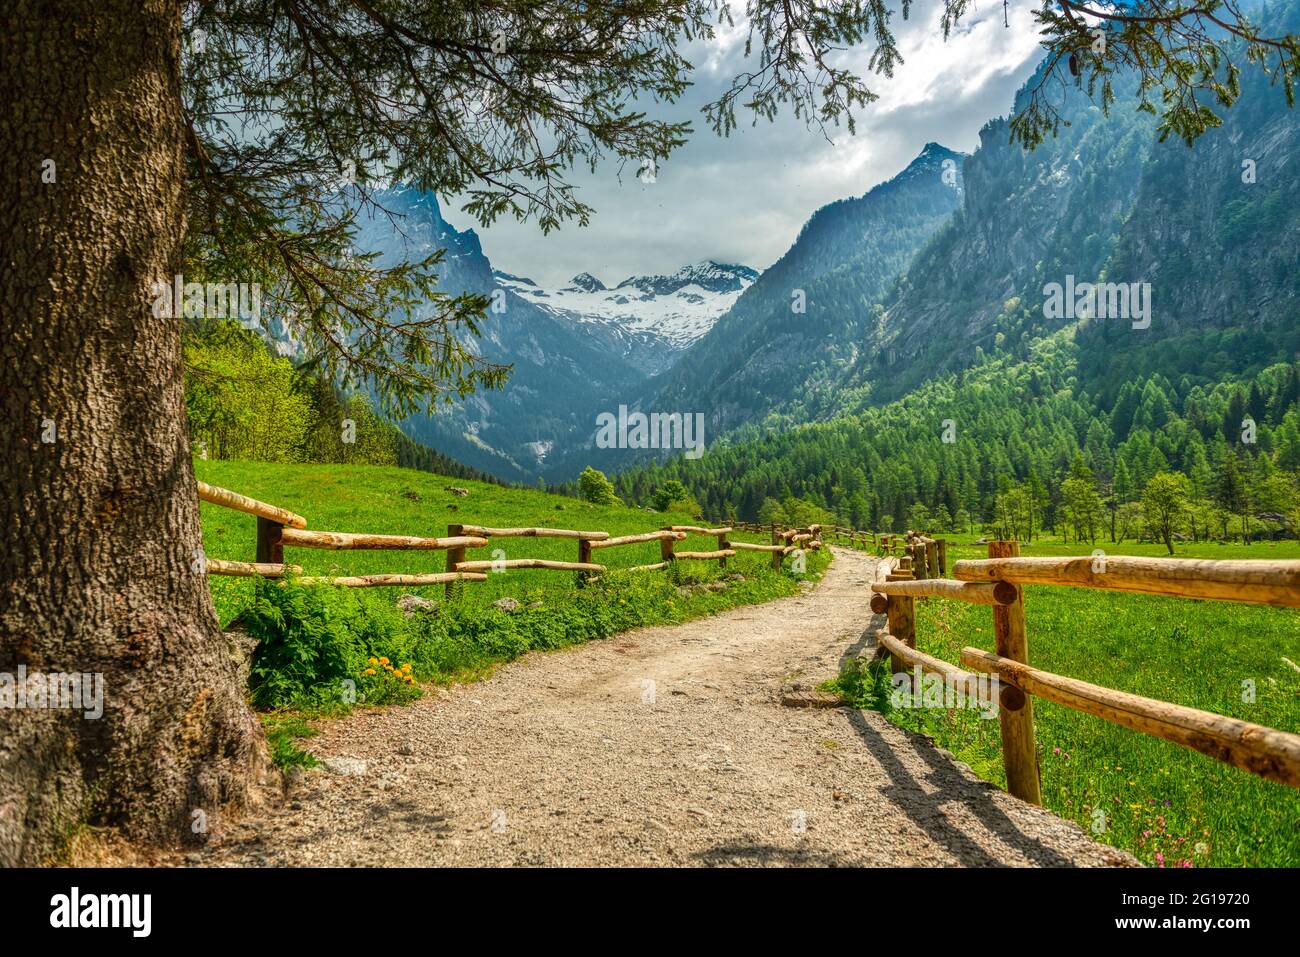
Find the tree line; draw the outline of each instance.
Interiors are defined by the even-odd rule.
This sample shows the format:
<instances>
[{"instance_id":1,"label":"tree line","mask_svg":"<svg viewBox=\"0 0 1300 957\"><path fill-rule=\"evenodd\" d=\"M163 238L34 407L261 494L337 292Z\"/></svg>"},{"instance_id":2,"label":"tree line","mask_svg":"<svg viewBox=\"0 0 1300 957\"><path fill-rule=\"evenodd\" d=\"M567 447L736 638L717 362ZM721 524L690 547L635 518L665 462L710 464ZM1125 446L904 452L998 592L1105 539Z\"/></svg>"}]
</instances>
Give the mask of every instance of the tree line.
<instances>
[{"instance_id":1,"label":"tree line","mask_svg":"<svg viewBox=\"0 0 1300 957\"><path fill-rule=\"evenodd\" d=\"M680 481L712 516L771 521L797 510L852 527L877 530L987 531L1029 541L1047 531L1076 542L1143 537L1173 540L1292 534L1300 527L1300 364L1282 363L1263 368L1244 381L1194 382L1187 376L1174 383L1159 372L1110 388L1111 401L1081 390L1076 373L1077 347L1061 336L1037 343L1028 362L1004 355L929 383L902 400L830 421L786 429L777 418L742 430L698 460L673 459L634 469L613 478L619 497L642 503L665 481Z\"/></svg>"}]
</instances>

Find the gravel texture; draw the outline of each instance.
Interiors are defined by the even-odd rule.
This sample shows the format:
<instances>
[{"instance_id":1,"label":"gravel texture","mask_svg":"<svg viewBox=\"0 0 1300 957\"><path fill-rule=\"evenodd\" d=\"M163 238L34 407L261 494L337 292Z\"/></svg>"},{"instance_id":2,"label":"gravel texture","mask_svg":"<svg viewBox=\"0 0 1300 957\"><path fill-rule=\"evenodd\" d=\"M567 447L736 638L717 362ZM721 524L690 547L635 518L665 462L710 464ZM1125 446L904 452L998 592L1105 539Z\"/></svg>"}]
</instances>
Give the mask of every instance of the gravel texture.
<instances>
[{"instance_id":1,"label":"gravel texture","mask_svg":"<svg viewBox=\"0 0 1300 957\"><path fill-rule=\"evenodd\" d=\"M1093 841L1082 829L980 781L924 737L903 731L874 713L838 708L781 706L783 691L808 690L837 673L841 660L861 652L883 620L873 619L866 600L874 558L840 549L821 584L804 594L676 626L643 629L559 652L531 654L478 683L430 691L416 703L323 723L323 733L305 743L321 758L355 758L296 777L282 804L230 828L220 842L172 863L244 866L600 865L1014 866L1135 865L1131 856Z\"/></svg>"}]
</instances>

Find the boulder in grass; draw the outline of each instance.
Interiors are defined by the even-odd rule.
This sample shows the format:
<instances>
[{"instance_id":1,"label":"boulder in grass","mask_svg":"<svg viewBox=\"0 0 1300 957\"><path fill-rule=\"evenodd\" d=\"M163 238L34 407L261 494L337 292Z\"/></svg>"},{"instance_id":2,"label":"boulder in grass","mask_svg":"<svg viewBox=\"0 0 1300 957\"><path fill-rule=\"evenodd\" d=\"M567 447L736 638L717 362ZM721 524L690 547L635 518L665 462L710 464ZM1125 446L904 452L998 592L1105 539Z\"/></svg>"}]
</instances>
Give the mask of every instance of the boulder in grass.
<instances>
[{"instance_id":1,"label":"boulder in grass","mask_svg":"<svg viewBox=\"0 0 1300 957\"><path fill-rule=\"evenodd\" d=\"M397 599L397 606L403 613L408 619L416 614L436 614L440 611L437 603L428 599L412 594L404 594Z\"/></svg>"},{"instance_id":2,"label":"boulder in grass","mask_svg":"<svg viewBox=\"0 0 1300 957\"><path fill-rule=\"evenodd\" d=\"M465 497L470 494L468 489L462 487L448 486L443 489L459 497Z\"/></svg>"},{"instance_id":3,"label":"boulder in grass","mask_svg":"<svg viewBox=\"0 0 1300 957\"><path fill-rule=\"evenodd\" d=\"M510 613L520 609L520 604L516 599L509 597L504 597L494 601L492 607L499 611Z\"/></svg>"}]
</instances>

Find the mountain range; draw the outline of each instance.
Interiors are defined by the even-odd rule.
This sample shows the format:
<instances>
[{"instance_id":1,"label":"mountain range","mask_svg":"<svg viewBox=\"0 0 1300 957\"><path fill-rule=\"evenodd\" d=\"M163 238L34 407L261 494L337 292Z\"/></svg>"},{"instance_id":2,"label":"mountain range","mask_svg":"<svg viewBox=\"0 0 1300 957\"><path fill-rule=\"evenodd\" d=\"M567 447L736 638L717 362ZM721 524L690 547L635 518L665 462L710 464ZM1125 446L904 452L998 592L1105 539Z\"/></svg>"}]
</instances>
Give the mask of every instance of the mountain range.
<instances>
[{"instance_id":1,"label":"mountain range","mask_svg":"<svg viewBox=\"0 0 1300 957\"><path fill-rule=\"evenodd\" d=\"M1269 468L1300 466L1300 321L1300 125L1300 118L1269 78L1253 70L1243 75L1241 98L1193 145L1160 137L1131 80L1118 75L1108 111L1068 83L1055 104L1063 121L1057 134L1031 152L1011 142L1008 117L988 121L977 148L963 163L962 201L922 245L877 302L848 305L839 320L858 334L852 364L833 370L817 391L769 395L750 405L751 419L710 441L710 453L696 461L672 458L620 473L618 491L635 501L669 478L684 482L712 517L732 510L751 518L768 502L794 497L827 506L859 527L900 528L913 505L988 516L1010 482L1056 490L1071 468L1088 467L1123 500L1153 475L1171 467L1187 474L1201 497L1217 482L1226 502L1238 471L1253 468L1256 487L1266 486ZM1051 290L1065 287L1104 290L1065 313L1049 308ZM1140 292L1149 312L1143 319L1098 306ZM1279 34L1300 31L1300 5L1269 13ZM824 274L840 302L853 294L849 276ZM812 336L790 343L787 355L819 346ZM1024 104L1040 73L1017 94L1012 113ZM1259 428L1250 445L1241 439L1247 417Z\"/></svg>"},{"instance_id":2,"label":"mountain range","mask_svg":"<svg viewBox=\"0 0 1300 957\"><path fill-rule=\"evenodd\" d=\"M495 271L499 285L604 344L611 351L650 377L669 369L684 350L710 331L717 318L727 312L760 275L749 267L706 260L686 266L671 275L631 276L610 289L588 272L579 273L566 287L546 290L530 280Z\"/></svg>"},{"instance_id":3,"label":"mountain range","mask_svg":"<svg viewBox=\"0 0 1300 957\"><path fill-rule=\"evenodd\" d=\"M597 413L628 409L705 415L707 445L762 441L807 423L828 422L890 405L933 381L1006 360L1027 361L1064 333L1074 351L1070 386L1094 400L1113 401L1125 377L1157 374L1206 386L1293 356L1300 347L1300 216L1294 202L1300 132L1279 91L1252 72L1243 83L1243 99L1191 150L1179 142L1161 142L1132 82L1117 77L1115 104L1103 111L1080 89L1065 89L1058 107L1063 122L1057 135L1032 152L1010 142L1009 116L990 119L969 157L931 142L899 174L859 195L815 210L786 253L761 274L747 266L704 260L667 275L635 275L610 284L585 271L560 288L547 288L490 264L476 233L449 225L435 198L412 189L393 190L381 198L402 218L400 232L383 216L364 221L356 244L391 258L447 248L440 287L500 297L475 345L490 360L514 366L504 390L475 395L449 410L402 423L405 432L469 465L515 481L569 481L588 464L613 472L648 467L672 453L598 448L594 441ZM1050 316L1043 308L1044 289L1066 281L1149 286L1153 321L1144 329L1093 315ZM1021 108L1037 74L1017 96L1011 112ZM699 463L675 469L686 479Z\"/></svg>"}]
</instances>

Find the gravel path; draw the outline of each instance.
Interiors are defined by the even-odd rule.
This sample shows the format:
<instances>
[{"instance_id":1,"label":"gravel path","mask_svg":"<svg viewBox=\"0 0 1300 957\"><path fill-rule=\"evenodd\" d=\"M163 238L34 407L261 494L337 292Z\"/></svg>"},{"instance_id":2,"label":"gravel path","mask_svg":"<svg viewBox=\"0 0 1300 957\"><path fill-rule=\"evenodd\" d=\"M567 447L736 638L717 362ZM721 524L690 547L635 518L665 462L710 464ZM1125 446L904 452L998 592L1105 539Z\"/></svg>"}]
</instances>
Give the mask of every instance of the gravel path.
<instances>
[{"instance_id":1,"label":"gravel path","mask_svg":"<svg viewBox=\"0 0 1300 957\"><path fill-rule=\"evenodd\" d=\"M355 757L367 763L362 774L309 773L280 807L233 828L221 843L175 861L208 865L619 865L844 865L849 866L1132 865L1132 857L1093 842L1083 830L980 781L922 737L902 731L872 712L782 707L780 688L794 679L809 687L837 673L840 660L861 650L876 626L865 599L874 558L838 548L825 579L809 593L676 626L643 629L559 652L531 654L482 682L429 692L415 704L324 723L324 733L306 743L319 757Z\"/></svg>"}]
</instances>

